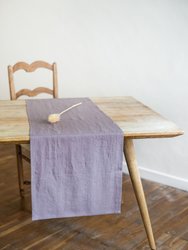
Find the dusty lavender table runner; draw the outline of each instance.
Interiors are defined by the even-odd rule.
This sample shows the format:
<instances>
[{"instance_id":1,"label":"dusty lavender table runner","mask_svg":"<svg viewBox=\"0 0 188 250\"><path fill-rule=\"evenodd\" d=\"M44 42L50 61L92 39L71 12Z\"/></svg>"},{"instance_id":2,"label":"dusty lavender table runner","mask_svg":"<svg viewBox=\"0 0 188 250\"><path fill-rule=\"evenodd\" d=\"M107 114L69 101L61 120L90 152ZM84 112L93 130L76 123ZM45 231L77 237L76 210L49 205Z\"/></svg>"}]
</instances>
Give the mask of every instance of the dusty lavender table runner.
<instances>
[{"instance_id":1,"label":"dusty lavender table runner","mask_svg":"<svg viewBox=\"0 0 188 250\"><path fill-rule=\"evenodd\" d=\"M63 99L53 99L27 100L26 103L30 127L31 163L32 209L32 219L35 220L53 218L92 215L115 213L120 213L121 207L122 176L123 138L123 134L119 127L108 117L88 98L67 98ZM80 101L83 104L75 108L62 115L60 122L55 124L48 123L47 118L49 114L59 112Z\"/></svg>"}]
</instances>

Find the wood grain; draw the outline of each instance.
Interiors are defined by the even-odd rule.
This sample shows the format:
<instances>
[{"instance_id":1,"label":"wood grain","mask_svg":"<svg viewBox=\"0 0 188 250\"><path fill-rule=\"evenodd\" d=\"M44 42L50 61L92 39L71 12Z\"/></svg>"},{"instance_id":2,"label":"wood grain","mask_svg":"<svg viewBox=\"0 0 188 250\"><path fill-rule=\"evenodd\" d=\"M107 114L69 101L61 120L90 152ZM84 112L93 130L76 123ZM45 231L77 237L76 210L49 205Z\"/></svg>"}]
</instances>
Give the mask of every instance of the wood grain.
<instances>
[{"instance_id":1,"label":"wood grain","mask_svg":"<svg viewBox=\"0 0 188 250\"><path fill-rule=\"evenodd\" d=\"M125 136L132 139L156 138L171 137L177 136L183 134L183 131L177 127L174 123L168 120L144 104L132 97L128 96L124 97L107 97L91 98L103 112L107 114L123 131Z\"/></svg>"},{"instance_id":2,"label":"wood grain","mask_svg":"<svg viewBox=\"0 0 188 250\"><path fill-rule=\"evenodd\" d=\"M176 126L173 122L169 121L151 109L140 102L131 97L114 97L104 98L91 98L103 112L109 116L123 131L126 138L136 139L143 138L153 138L172 137L182 135L183 131ZM26 111L26 105L24 100L10 101L6 100L4 101L0 101L0 143L29 143L29 126Z\"/></svg>"},{"instance_id":3,"label":"wood grain","mask_svg":"<svg viewBox=\"0 0 188 250\"><path fill-rule=\"evenodd\" d=\"M121 214L70 218L55 219L40 221L32 221L31 216L30 187L28 186L26 192L25 199L21 201L18 190L15 149L13 145L0 145L0 249L12 250L15 249L21 250L25 249L36 250L96 250L148 250L150 249L144 232L140 215L129 176L124 176L123 181L123 196L124 200ZM174 188L148 181L142 180L155 235L157 250L188 250L188 229L187 225L188 219L188 193ZM26 170L26 177L30 176L30 168Z\"/></svg>"}]
</instances>

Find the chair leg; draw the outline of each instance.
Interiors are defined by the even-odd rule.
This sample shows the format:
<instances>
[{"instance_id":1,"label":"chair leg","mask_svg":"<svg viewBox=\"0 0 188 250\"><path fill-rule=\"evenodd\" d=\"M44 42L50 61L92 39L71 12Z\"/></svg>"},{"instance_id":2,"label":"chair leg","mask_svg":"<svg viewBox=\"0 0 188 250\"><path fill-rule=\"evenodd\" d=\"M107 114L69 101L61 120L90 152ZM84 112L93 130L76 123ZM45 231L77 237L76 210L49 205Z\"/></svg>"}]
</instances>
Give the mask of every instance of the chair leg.
<instances>
[{"instance_id":1,"label":"chair leg","mask_svg":"<svg viewBox=\"0 0 188 250\"><path fill-rule=\"evenodd\" d=\"M23 170L22 154L22 150L20 145L16 145L16 149L17 163L18 177L19 189L21 198L25 197L24 196L24 185Z\"/></svg>"},{"instance_id":2,"label":"chair leg","mask_svg":"<svg viewBox=\"0 0 188 250\"><path fill-rule=\"evenodd\" d=\"M151 249L155 250L156 248L155 242L154 238L150 219L146 202L142 184L139 173L137 165L134 147L132 139L125 139L124 142L124 152L129 172L133 187L134 191L137 201L140 211L145 229L148 239Z\"/></svg>"}]
</instances>

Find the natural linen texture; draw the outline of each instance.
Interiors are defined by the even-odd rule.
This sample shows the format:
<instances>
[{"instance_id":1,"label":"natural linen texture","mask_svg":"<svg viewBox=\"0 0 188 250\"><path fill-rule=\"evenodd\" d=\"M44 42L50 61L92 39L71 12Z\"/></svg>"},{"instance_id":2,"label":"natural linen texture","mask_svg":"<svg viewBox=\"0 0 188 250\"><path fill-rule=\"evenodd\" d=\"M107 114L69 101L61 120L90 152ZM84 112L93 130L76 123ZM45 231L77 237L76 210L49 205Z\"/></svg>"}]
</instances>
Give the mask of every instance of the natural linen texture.
<instances>
[{"instance_id":1,"label":"natural linen texture","mask_svg":"<svg viewBox=\"0 0 188 250\"><path fill-rule=\"evenodd\" d=\"M27 111L30 127L31 163L32 208L32 220L66 217L92 215L115 213L120 213L121 207L122 177L123 139L123 134L119 127L108 117L88 98L68 98L64 99L52 99L26 100ZM54 113L58 113L74 104L82 101L81 105L69 111L61 116L61 121L55 124L50 124L47 120L49 114Z\"/></svg>"}]
</instances>

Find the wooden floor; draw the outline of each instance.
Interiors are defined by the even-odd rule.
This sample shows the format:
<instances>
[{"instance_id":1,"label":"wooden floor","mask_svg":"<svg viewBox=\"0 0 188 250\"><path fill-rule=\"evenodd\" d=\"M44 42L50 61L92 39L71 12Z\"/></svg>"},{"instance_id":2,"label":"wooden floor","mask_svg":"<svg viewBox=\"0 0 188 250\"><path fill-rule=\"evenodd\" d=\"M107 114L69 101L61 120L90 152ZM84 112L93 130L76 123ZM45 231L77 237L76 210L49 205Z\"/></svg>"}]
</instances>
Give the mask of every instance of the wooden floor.
<instances>
[{"instance_id":1,"label":"wooden floor","mask_svg":"<svg viewBox=\"0 0 188 250\"><path fill-rule=\"evenodd\" d=\"M31 222L31 214L30 191L28 187L25 200L21 202L18 191L16 165L14 147L6 145L0 147L0 249L9 249L13 250L22 249L36 249L52 250L56 249L71 250L132 250L136 249L141 250L145 250L149 249L148 243L146 237L134 195L129 177L125 175L123 185L123 192L124 202L122 206L122 213L119 215L112 215L58 219ZM152 222L158 250L188 250L188 193L166 186L143 180L143 183L145 191Z\"/></svg>"}]
</instances>

